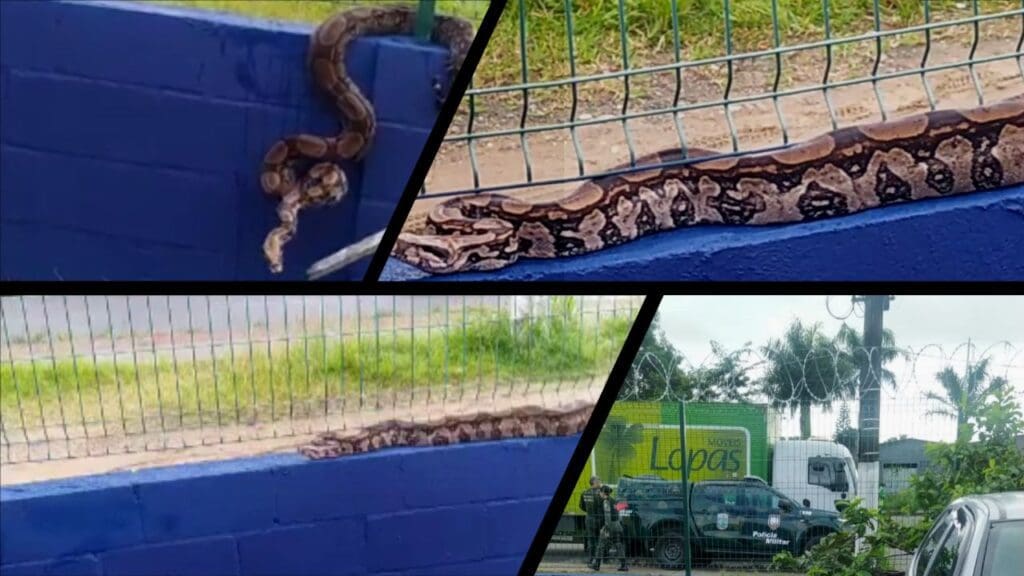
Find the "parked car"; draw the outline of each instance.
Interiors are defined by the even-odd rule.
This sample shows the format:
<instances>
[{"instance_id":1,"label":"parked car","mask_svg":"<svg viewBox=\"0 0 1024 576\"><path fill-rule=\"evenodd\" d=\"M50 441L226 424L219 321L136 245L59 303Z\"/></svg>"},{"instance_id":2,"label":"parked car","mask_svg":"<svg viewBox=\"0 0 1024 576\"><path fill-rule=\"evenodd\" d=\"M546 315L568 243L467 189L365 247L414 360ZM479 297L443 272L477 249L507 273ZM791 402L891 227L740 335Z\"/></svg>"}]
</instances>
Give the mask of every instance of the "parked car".
<instances>
[{"instance_id":1,"label":"parked car","mask_svg":"<svg viewBox=\"0 0 1024 576\"><path fill-rule=\"evenodd\" d=\"M812 547L827 535L841 530L842 525L836 512L812 509L801 506L759 478L731 481L706 481L694 483L690 489L690 542L694 560L698 561L715 558L769 558L784 549L798 555ZM617 497L624 526L627 547L633 556L652 556L661 567L675 569L684 564L686 547L683 535L683 504L681 483L651 475L636 478L622 477L617 486Z\"/></svg>"},{"instance_id":2,"label":"parked car","mask_svg":"<svg viewBox=\"0 0 1024 576\"><path fill-rule=\"evenodd\" d=\"M923 540L910 563L906 576L1016 576L1024 573L1024 492L1008 492L963 497L951 503L941 514Z\"/></svg>"}]
</instances>

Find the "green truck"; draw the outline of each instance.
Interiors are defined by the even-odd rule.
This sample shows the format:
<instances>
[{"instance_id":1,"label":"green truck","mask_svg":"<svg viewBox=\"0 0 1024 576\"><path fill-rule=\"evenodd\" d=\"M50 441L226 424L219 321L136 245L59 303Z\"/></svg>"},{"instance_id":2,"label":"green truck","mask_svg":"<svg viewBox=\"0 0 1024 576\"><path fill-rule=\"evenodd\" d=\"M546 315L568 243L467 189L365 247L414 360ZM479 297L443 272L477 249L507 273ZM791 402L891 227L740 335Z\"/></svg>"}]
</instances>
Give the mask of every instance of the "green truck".
<instances>
[{"instance_id":1,"label":"green truck","mask_svg":"<svg viewBox=\"0 0 1024 576\"><path fill-rule=\"evenodd\" d=\"M846 447L828 440L783 440L778 438L778 425L773 409L763 404L715 403L688 403L686 407L686 436L691 482L741 480L751 477L759 478L806 508L835 511L834 502L856 494L856 465ZM551 541L583 543L585 539L584 516L578 506L580 495L587 489L590 476L598 475L604 483L616 487L620 478L658 478L671 481L681 481L682 459L679 430L679 403L618 401L613 407L591 454L589 464L581 475Z\"/></svg>"}]
</instances>

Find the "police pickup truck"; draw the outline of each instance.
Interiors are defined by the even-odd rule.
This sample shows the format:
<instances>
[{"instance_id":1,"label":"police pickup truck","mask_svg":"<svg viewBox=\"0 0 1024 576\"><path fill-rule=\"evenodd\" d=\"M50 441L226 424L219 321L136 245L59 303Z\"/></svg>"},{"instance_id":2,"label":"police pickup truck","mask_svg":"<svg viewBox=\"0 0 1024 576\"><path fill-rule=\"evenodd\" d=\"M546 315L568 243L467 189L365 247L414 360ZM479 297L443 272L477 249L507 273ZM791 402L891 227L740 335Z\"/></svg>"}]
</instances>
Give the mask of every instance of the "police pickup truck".
<instances>
[{"instance_id":1,"label":"police pickup truck","mask_svg":"<svg viewBox=\"0 0 1024 576\"><path fill-rule=\"evenodd\" d=\"M802 507L758 478L747 478L742 480L697 482L690 486L690 544L695 562L717 558L730 559L769 558L784 549L800 556L827 535L842 529L838 513ZM671 569L681 568L685 560L685 541L683 537L683 513L682 484L677 481L668 481L656 476L620 477L616 492L626 543L631 556L652 556L661 567Z\"/></svg>"}]
</instances>

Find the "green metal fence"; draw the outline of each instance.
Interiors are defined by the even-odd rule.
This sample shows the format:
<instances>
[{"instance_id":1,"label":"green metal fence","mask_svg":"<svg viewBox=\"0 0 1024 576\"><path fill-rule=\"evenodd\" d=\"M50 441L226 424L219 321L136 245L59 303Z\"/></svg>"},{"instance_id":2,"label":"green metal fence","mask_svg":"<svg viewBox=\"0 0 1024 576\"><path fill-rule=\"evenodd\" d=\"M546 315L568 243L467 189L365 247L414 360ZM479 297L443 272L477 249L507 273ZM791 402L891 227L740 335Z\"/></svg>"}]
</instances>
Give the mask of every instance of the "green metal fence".
<instances>
[{"instance_id":1,"label":"green metal fence","mask_svg":"<svg viewBox=\"0 0 1024 576\"><path fill-rule=\"evenodd\" d=\"M794 96L821 95L832 129L843 124L833 99L837 90L860 86L870 87L881 120L903 112L887 107L884 82L917 77L925 96L924 107L934 109L941 103L930 81L934 74L957 69L965 73L978 103L986 103L986 90L977 70L983 65L1014 61L1024 82L1024 65L1020 61L1024 39L1024 0L643 0L510 0L463 102L461 120L451 128L442 149L468 154L466 185L437 182L423 188L420 197L435 197L546 186L634 171L638 157L653 152L637 141L631 124L641 120L670 119L684 156L692 146L683 122L685 115L702 111L721 111L729 149L716 151L717 157L782 148L794 141L781 101ZM627 149L610 165L588 170L582 128L611 125L621 129ZM567 134L572 146L574 175L538 176L538 158L531 153L531 140ZM744 147L738 132L736 113L746 105L771 105L777 123L775 143ZM522 177L513 182L485 183L493 171L507 173L487 151L499 142L516 149ZM582 91L614 83L615 112L593 118L583 113ZM721 80L718 94L689 94L688 72L703 73L717 69ZM764 86L740 91L741 67L765 60L771 68ZM655 103L639 94L643 83L665 75L672 77L669 102ZM885 64L890 53L903 43L913 43L921 58L891 70ZM978 47L991 25L1014 29L996 51L982 54ZM850 75L839 70L859 56L870 55L867 72ZM509 126L481 125L490 113L507 116ZM936 57L937 48L957 50L953 59ZM786 64L788 59L813 56L815 60Z\"/></svg>"},{"instance_id":2,"label":"green metal fence","mask_svg":"<svg viewBox=\"0 0 1024 576\"><path fill-rule=\"evenodd\" d=\"M0 464L182 448L301 435L329 429L353 428L392 418L418 420L482 409L498 409L521 403L540 405L589 397L603 385L643 297L607 296L25 296L0 298Z\"/></svg>"},{"instance_id":3,"label":"green metal fence","mask_svg":"<svg viewBox=\"0 0 1024 576\"><path fill-rule=\"evenodd\" d=\"M1003 449L1024 464L1024 422L1019 418L1024 404L1022 349L1009 341L982 347L968 342L954 349L935 346L867 349L850 339L822 340L808 352L784 338L761 347L729 350L718 347L707 360L691 363L685 355L670 356L654 337L640 351L565 507L540 566L540 573L582 573L598 556L600 573L615 574L621 563L637 574L696 573L702 574L807 573L803 568L772 563L784 551L801 560L830 535L836 543L848 531L838 513L843 503L875 496L882 512L900 526L930 525L929 511L916 509L908 488L930 469L948 478L948 464L928 447L934 444L951 445L962 433L954 406L959 405L973 428L971 440L994 450ZM877 480L864 475L860 462L868 460L858 437L859 390L873 381L882 397ZM903 574L914 549L887 547L863 575ZM597 522L587 525L588 491L595 476L606 489L615 512L596 509ZM1017 475L1014 489L1024 490L1024 467L993 461L991 474ZM883 369L872 378L869 357L884 357ZM1014 424L991 425L986 423L1015 411ZM800 433L805 404L809 436ZM619 528L606 533L601 529L612 522ZM959 385L970 400L959 400ZM927 482L921 492L936 489Z\"/></svg>"}]
</instances>

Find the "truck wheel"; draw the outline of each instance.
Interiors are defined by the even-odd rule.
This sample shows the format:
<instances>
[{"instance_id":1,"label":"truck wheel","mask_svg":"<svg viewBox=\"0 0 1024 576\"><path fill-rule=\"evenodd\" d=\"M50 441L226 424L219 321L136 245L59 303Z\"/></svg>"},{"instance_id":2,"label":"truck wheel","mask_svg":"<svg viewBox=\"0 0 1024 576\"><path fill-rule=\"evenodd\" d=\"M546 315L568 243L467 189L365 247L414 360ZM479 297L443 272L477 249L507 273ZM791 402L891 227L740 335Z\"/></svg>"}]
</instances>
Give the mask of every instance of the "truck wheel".
<instances>
[{"instance_id":1,"label":"truck wheel","mask_svg":"<svg viewBox=\"0 0 1024 576\"><path fill-rule=\"evenodd\" d=\"M683 566L685 559L685 545L683 537L680 533L673 531L661 533L657 538L657 542L655 548L655 559L662 568L667 569L677 569Z\"/></svg>"}]
</instances>

